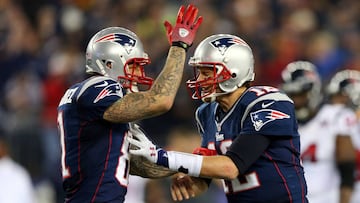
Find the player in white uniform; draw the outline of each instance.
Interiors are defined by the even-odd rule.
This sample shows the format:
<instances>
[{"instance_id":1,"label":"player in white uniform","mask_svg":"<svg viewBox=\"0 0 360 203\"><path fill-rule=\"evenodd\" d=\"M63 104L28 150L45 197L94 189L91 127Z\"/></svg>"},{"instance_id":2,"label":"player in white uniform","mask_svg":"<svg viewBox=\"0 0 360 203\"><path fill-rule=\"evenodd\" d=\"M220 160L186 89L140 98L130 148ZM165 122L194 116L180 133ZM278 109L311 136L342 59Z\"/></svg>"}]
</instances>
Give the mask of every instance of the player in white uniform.
<instances>
[{"instance_id":1,"label":"player in white uniform","mask_svg":"<svg viewBox=\"0 0 360 203\"><path fill-rule=\"evenodd\" d=\"M355 177L355 181L353 193L351 200L351 203L359 203L360 201L360 103L357 107L357 115L358 123L356 131L356 136L354 136L353 141L356 151L356 162ZM360 91L356 93L359 95L360 95Z\"/></svg>"},{"instance_id":2,"label":"player in white uniform","mask_svg":"<svg viewBox=\"0 0 360 203\"><path fill-rule=\"evenodd\" d=\"M331 92L336 92L340 90L343 94L347 96L350 100L343 102L348 104L351 108L356 109L360 113L359 109L360 105L360 72L355 70L342 70L335 74L331 80L329 84L330 84L328 90ZM352 137L353 144L357 152L356 157L355 182L352 197L350 203L360 203L360 120L358 115L358 123L354 133Z\"/></svg>"},{"instance_id":3,"label":"player in white uniform","mask_svg":"<svg viewBox=\"0 0 360 203\"><path fill-rule=\"evenodd\" d=\"M283 81L282 88L294 101L296 110L296 115L299 122L299 130L301 142L301 153L308 189L308 198L310 203L348 203L351 196L354 181L355 153L351 138L356 125L356 117L353 110L344 105L347 98L342 92L342 88L334 88L334 83L329 83L328 100L321 106L321 81L313 64L307 61L296 61L287 65L282 74Z\"/></svg>"}]
</instances>

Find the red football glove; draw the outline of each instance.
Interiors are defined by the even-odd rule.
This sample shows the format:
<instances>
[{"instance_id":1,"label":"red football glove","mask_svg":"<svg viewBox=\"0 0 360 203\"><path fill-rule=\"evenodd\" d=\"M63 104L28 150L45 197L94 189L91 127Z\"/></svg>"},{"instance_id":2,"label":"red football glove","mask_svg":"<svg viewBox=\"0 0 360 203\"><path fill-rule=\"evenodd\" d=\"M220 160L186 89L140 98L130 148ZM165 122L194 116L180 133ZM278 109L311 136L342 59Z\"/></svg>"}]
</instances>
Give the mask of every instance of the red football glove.
<instances>
[{"instance_id":1,"label":"red football glove","mask_svg":"<svg viewBox=\"0 0 360 203\"><path fill-rule=\"evenodd\" d=\"M170 44L170 45L177 46L184 48L186 50L191 46L193 42L198 28L202 22L204 17L200 16L196 19L198 12L198 8L192 5L189 5L186 9L186 11L184 6L181 6L178 12L177 17L176 23L174 27L167 21L163 22L167 33L167 37Z\"/></svg>"},{"instance_id":2,"label":"red football glove","mask_svg":"<svg viewBox=\"0 0 360 203\"><path fill-rule=\"evenodd\" d=\"M213 150L206 148L199 147L199 148L194 149L193 154L196 154L204 156L212 156L217 155L217 154L216 150Z\"/></svg>"}]
</instances>

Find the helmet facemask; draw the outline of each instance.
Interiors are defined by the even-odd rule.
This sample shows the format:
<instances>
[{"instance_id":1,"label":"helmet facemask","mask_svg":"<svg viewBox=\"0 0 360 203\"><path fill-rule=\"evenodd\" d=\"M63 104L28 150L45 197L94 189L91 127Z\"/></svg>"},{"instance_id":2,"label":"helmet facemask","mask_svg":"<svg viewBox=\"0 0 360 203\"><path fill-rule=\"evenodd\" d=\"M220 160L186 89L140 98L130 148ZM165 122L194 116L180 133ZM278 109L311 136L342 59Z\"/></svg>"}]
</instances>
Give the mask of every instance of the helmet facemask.
<instances>
[{"instance_id":1,"label":"helmet facemask","mask_svg":"<svg viewBox=\"0 0 360 203\"><path fill-rule=\"evenodd\" d=\"M148 77L145 75L144 66L150 63L150 60L147 58L133 58L126 62L123 69L124 69L124 76L120 76L118 77L119 81L125 89L126 89L130 92L138 92L140 88L140 90L148 90L152 86L153 80L152 78Z\"/></svg>"},{"instance_id":2,"label":"helmet facemask","mask_svg":"<svg viewBox=\"0 0 360 203\"><path fill-rule=\"evenodd\" d=\"M320 102L322 97L319 94L320 90L318 89L317 84L307 84L308 88L304 89L299 92L287 92L290 98L294 101L296 116L299 122L302 123L308 121L316 110Z\"/></svg>"},{"instance_id":3,"label":"helmet facemask","mask_svg":"<svg viewBox=\"0 0 360 203\"><path fill-rule=\"evenodd\" d=\"M219 84L231 78L231 74L229 70L222 64L218 63L198 63L196 64L198 65L193 67L194 73L194 78L189 80L186 82L191 98L196 100L197 99L201 99L205 102L211 102L215 101L216 96L222 95L228 93L221 92L217 92L217 89L219 89ZM205 78L201 80L199 80L200 74L200 70L198 69L202 67L210 68L213 74L213 75Z\"/></svg>"}]
</instances>

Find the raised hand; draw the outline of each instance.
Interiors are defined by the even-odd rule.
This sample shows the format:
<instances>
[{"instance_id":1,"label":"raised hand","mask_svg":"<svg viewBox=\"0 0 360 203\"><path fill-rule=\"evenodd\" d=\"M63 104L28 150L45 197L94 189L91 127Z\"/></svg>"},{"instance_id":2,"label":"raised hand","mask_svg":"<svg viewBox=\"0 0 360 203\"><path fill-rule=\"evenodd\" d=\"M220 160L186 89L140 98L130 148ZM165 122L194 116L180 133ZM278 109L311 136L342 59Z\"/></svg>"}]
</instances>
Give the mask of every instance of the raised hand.
<instances>
[{"instance_id":1,"label":"raised hand","mask_svg":"<svg viewBox=\"0 0 360 203\"><path fill-rule=\"evenodd\" d=\"M203 16L199 16L197 19L198 9L193 5L189 5L185 10L185 6L181 6L178 12L176 21L175 26L173 26L167 21L164 22L164 26L165 26L169 43L174 46L178 46L183 48L186 50L191 46L194 40L197 31L199 27L203 20Z\"/></svg>"}]
</instances>

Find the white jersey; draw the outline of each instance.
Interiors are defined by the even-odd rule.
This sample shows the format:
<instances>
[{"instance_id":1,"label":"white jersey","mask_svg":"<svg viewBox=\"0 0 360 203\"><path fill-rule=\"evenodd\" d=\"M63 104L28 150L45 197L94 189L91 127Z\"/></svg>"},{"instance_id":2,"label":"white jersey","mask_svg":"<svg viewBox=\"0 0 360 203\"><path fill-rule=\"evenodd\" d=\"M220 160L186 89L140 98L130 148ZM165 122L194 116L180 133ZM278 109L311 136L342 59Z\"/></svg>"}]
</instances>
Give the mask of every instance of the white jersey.
<instances>
[{"instance_id":1,"label":"white jersey","mask_svg":"<svg viewBox=\"0 0 360 203\"><path fill-rule=\"evenodd\" d=\"M352 196L351 203L359 203L360 201L360 121L358 118L358 124L356 130L355 136L353 138L353 143L356 150L357 151L356 156L356 168L355 175L356 181L354 187L353 195Z\"/></svg>"},{"instance_id":2,"label":"white jersey","mask_svg":"<svg viewBox=\"0 0 360 203\"><path fill-rule=\"evenodd\" d=\"M304 125L299 125L299 130L301 142L301 154L303 162L304 170L308 188L308 198L310 203L337 203L339 199L340 177L337 170L335 155L336 145L336 136L350 135L353 134L356 123L356 117L354 112L342 105L336 105L324 104L315 117Z\"/></svg>"}]
</instances>

